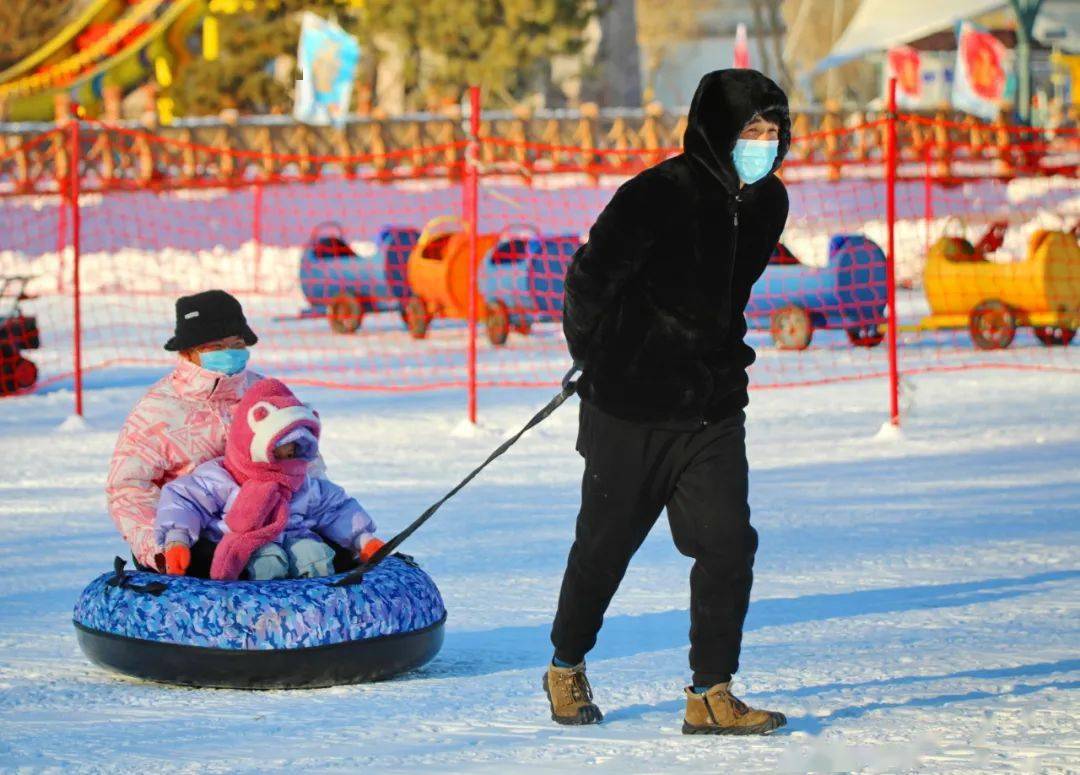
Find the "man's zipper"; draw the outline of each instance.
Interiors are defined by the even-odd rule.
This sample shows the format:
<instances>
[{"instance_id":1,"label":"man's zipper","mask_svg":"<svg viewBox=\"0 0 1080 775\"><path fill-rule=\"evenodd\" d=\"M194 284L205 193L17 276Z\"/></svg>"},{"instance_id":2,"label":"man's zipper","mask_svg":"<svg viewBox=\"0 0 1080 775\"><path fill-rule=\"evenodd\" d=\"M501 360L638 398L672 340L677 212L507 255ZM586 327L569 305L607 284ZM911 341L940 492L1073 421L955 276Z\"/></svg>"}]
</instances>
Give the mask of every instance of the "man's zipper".
<instances>
[{"instance_id":1,"label":"man's zipper","mask_svg":"<svg viewBox=\"0 0 1080 775\"><path fill-rule=\"evenodd\" d=\"M739 206L742 200L741 198L741 194L736 194L734 198L735 206L733 221L733 234L732 244L733 246L732 251L733 267L737 248L737 244L739 225Z\"/></svg>"},{"instance_id":2,"label":"man's zipper","mask_svg":"<svg viewBox=\"0 0 1080 775\"><path fill-rule=\"evenodd\" d=\"M727 285L728 315L730 318L731 312L731 307L733 283L737 253L737 245L739 229L739 205L742 201L741 194L736 194L734 197L735 206L733 216L733 225L732 244L730 268ZM701 427L706 427L710 424L708 420L701 418ZM730 320L729 322L728 334L730 337ZM715 391L715 382L712 387Z\"/></svg>"},{"instance_id":3,"label":"man's zipper","mask_svg":"<svg viewBox=\"0 0 1080 775\"><path fill-rule=\"evenodd\" d=\"M732 243L730 269L728 277L727 290L729 306L728 311L729 317L731 312L730 307L737 254L737 245L739 233L739 206L742 200L740 194L735 194L734 199L735 205L734 209Z\"/></svg>"}]
</instances>

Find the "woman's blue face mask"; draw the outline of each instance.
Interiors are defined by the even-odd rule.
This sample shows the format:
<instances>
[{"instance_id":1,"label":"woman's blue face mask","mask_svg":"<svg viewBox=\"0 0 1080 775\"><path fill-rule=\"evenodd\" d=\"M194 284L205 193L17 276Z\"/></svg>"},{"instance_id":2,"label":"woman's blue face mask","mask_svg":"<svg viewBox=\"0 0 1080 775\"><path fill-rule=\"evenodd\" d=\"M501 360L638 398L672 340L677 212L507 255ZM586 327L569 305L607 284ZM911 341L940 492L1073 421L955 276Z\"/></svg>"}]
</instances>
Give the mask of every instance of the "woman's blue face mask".
<instances>
[{"instance_id":1,"label":"woman's blue face mask","mask_svg":"<svg viewBox=\"0 0 1080 775\"><path fill-rule=\"evenodd\" d=\"M236 375L245 369L250 356L250 351L246 349L223 349L199 352L199 360L202 368L227 375Z\"/></svg>"},{"instance_id":2,"label":"woman's blue face mask","mask_svg":"<svg viewBox=\"0 0 1080 775\"><path fill-rule=\"evenodd\" d=\"M777 157L779 140L753 140L740 138L736 142L732 155L734 165L740 179L746 186L758 181L770 173Z\"/></svg>"}]
</instances>

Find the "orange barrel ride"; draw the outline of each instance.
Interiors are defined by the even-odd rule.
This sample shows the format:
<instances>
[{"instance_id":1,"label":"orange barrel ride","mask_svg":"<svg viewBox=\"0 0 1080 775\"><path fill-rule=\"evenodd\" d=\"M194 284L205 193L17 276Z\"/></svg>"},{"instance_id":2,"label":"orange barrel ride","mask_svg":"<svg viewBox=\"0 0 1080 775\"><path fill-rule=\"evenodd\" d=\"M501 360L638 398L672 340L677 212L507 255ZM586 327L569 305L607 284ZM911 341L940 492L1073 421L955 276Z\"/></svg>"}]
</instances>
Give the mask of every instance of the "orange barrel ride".
<instances>
[{"instance_id":1,"label":"orange barrel ride","mask_svg":"<svg viewBox=\"0 0 1080 775\"><path fill-rule=\"evenodd\" d=\"M470 259L469 233L455 217L439 216L426 225L409 257L407 265L407 281L414 295L406 302L405 319L410 335L418 339L425 337L431 322L436 318L467 320L469 315L469 294L470 274L473 268ZM489 252L498 239L498 234L479 234L477 238L477 261ZM483 299L477 295L477 320L485 319L487 312Z\"/></svg>"}]
</instances>

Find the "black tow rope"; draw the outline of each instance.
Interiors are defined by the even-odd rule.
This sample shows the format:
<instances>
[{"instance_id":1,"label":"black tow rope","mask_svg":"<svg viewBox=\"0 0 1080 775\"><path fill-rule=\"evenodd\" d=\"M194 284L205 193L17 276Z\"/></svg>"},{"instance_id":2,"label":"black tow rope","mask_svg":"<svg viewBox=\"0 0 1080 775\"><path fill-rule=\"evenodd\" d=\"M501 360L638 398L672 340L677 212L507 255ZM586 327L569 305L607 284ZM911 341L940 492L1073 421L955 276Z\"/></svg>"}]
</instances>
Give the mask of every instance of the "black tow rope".
<instances>
[{"instance_id":1,"label":"black tow rope","mask_svg":"<svg viewBox=\"0 0 1080 775\"><path fill-rule=\"evenodd\" d=\"M114 574L105 582L109 586L129 590L137 593L157 596L169 588L162 582L153 581L143 585L136 584L131 581L131 573L125 571L126 560L118 556L114 560Z\"/></svg>"},{"instance_id":2,"label":"black tow rope","mask_svg":"<svg viewBox=\"0 0 1080 775\"><path fill-rule=\"evenodd\" d=\"M359 583L365 574L378 565L436 513L440 507L457 494L491 463L510 449L523 435L553 414L576 390L576 381L573 376L580 370L576 364L563 378L561 390L515 434L498 446L483 463L474 469L460 482L440 499L427 508L417 519L387 542L366 562L335 583L334 586L347 586Z\"/></svg>"}]
</instances>

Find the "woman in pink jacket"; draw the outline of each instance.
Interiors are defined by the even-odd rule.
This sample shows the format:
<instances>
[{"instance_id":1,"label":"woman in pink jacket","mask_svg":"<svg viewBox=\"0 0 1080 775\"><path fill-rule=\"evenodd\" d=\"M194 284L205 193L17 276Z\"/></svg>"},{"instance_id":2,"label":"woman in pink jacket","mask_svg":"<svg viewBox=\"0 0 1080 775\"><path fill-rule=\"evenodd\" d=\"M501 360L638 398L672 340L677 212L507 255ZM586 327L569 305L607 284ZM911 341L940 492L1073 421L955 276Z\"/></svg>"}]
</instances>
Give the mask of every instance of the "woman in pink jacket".
<instances>
[{"instance_id":1,"label":"woman in pink jacket","mask_svg":"<svg viewBox=\"0 0 1080 775\"><path fill-rule=\"evenodd\" d=\"M176 303L176 335L165 344L165 350L179 352L180 360L174 371L154 385L132 410L121 431L110 466L106 491L110 515L141 566L165 571L163 551L154 537L154 520L162 486L179 476L188 474L201 464L224 454L228 429L235 408L247 389L262 377L246 369L250 348L258 339L247 323L240 303L225 291L213 290L180 298ZM193 565L210 561L209 553L205 558L192 558Z\"/></svg>"}]
</instances>

